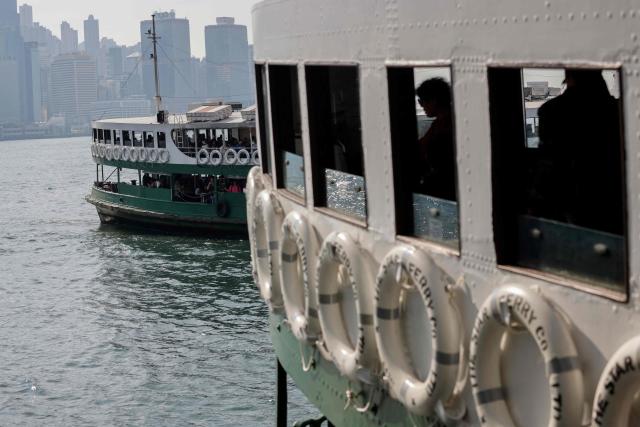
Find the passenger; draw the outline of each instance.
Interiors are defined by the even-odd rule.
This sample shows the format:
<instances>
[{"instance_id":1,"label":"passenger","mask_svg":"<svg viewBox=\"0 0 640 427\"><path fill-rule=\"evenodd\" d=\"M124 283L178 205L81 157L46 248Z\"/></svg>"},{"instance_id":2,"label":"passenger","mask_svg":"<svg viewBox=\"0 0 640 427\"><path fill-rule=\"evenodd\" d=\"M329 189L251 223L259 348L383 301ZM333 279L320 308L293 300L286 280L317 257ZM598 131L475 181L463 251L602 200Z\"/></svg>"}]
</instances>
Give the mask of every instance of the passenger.
<instances>
[{"instance_id":1,"label":"passenger","mask_svg":"<svg viewBox=\"0 0 640 427\"><path fill-rule=\"evenodd\" d=\"M149 187L151 186L151 182L152 180L148 173L145 173L143 176L142 181L142 185L145 187Z\"/></svg>"},{"instance_id":2,"label":"passenger","mask_svg":"<svg viewBox=\"0 0 640 427\"><path fill-rule=\"evenodd\" d=\"M611 96L600 70L585 70L567 69L565 73L566 90L560 95L544 103L538 110L541 159L532 193L539 197L535 204L539 215L545 217L603 231L622 234L623 216L621 207L623 202L623 189L620 114L617 100Z\"/></svg>"},{"instance_id":3,"label":"passenger","mask_svg":"<svg viewBox=\"0 0 640 427\"><path fill-rule=\"evenodd\" d=\"M422 82L416 91L419 102L427 116L434 119L426 134L418 142L418 150L421 161L419 182L417 190L428 195L449 200L456 200L455 157L452 114L451 93L449 84L443 78L433 78Z\"/></svg>"}]
</instances>

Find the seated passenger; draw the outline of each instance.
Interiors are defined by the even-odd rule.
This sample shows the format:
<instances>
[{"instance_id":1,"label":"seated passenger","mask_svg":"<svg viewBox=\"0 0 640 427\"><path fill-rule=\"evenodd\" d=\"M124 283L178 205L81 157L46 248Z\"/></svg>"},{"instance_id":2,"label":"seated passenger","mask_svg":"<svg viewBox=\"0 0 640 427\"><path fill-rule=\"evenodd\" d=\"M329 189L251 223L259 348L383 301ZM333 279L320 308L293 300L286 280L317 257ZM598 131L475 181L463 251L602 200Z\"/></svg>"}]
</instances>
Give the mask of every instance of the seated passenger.
<instances>
[{"instance_id":1,"label":"seated passenger","mask_svg":"<svg viewBox=\"0 0 640 427\"><path fill-rule=\"evenodd\" d=\"M426 134L418 142L418 149L420 160L419 180L416 191L435 197L456 201L455 154L453 132L451 93L449 84L443 78L433 78L422 82L416 91L419 102L427 116L434 119Z\"/></svg>"},{"instance_id":2,"label":"seated passenger","mask_svg":"<svg viewBox=\"0 0 640 427\"><path fill-rule=\"evenodd\" d=\"M623 185L619 103L610 94L600 70L576 70L566 69L565 74L566 90L560 95L544 103L538 110L541 160L532 192L538 196L535 213L544 217L613 233L622 234L623 220L621 207L623 202Z\"/></svg>"},{"instance_id":3,"label":"seated passenger","mask_svg":"<svg viewBox=\"0 0 640 427\"><path fill-rule=\"evenodd\" d=\"M145 173L143 176L142 181L142 185L145 187L150 187L151 185L151 178L148 173Z\"/></svg>"}]
</instances>

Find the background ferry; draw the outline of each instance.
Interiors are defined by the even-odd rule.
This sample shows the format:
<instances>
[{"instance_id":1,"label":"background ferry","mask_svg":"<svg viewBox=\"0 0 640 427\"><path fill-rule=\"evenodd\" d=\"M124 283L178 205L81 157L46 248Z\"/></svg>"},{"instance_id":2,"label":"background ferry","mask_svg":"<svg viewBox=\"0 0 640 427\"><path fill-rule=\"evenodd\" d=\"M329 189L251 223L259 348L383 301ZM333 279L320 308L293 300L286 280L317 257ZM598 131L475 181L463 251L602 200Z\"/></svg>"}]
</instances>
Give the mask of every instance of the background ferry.
<instances>
[{"instance_id":1,"label":"background ferry","mask_svg":"<svg viewBox=\"0 0 640 427\"><path fill-rule=\"evenodd\" d=\"M326 0L318 2L264 0L253 9L261 166L251 170L246 187L254 277L269 310L272 340L278 357L278 425L286 425L286 372L333 425L344 426L625 426L640 426L640 238L640 56L640 4L636 1L583 2L511 1ZM303 168L295 187L289 178Z\"/></svg>"}]
</instances>

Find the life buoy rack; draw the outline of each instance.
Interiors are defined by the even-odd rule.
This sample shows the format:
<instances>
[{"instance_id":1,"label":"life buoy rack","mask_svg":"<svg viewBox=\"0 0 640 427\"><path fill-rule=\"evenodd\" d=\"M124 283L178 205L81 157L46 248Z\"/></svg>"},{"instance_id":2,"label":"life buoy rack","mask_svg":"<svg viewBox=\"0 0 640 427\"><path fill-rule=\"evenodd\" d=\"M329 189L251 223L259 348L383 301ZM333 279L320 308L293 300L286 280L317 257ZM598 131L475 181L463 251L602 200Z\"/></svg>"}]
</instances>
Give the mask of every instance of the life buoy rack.
<instances>
[{"instance_id":1,"label":"life buoy rack","mask_svg":"<svg viewBox=\"0 0 640 427\"><path fill-rule=\"evenodd\" d=\"M146 162L148 158L148 153L147 148L139 148L139 152L138 157L140 162Z\"/></svg>"},{"instance_id":2,"label":"life buoy rack","mask_svg":"<svg viewBox=\"0 0 640 427\"><path fill-rule=\"evenodd\" d=\"M447 401L451 396L457 383L461 365L461 349L463 342L462 324L448 290L455 282L427 255L410 246L397 246L386 255L379 270L376 282L376 315L374 320L377 343L387 385L392 397L403 403L412 412L419 415L428 415L434 412L438 403ZM428 340L431 354L426 357L431 360L427 366L420 366L419 362L411 358L409 340L418 341ZM409 313L405 308L409 296L407 292L418 292L412 298L420 298L427 317L408 318ZM428 322L417 336L411 336L405 331L404 326L424 321ZM423 332L429 328L431 333Z\"/></svg>"},{"instance_id":3,"label":"life buoy rack","mask_svg":"<svg viewBox=\"0 0 640 427\"><path fill-rule=\"evenodd\" d=\"M602 426L607 427L629 427L638 425L640 420L630 418L632 405L635 397L640 389L640 336L636 336L621 346L608 361L600 378L596 390L592 413L592 427Z\"/></svg>"},{"instance_id":4,"label":"life buoy rack","mask_svg":"<svg viewBox=\"0 0 640 427\"><path fill-rule=\"evenodd\" d=\"M169 161L170 155L168 150L166 149L160 149L159 154L159 161L163 163L167 163Z\"/></svg>"},{"instance_id":5,"label":"life buoy rack","mask_svg":"<svg viewBox=\"0 0 640 427\"><path fill-rule=\"evenodd\" d=\"M253 164L258 165L260 164L260 155L258 150L254 150L251 155L251 159Z\"/></svg>"},{"instance_id":6,"label":"life buoy rack","mask_svg":"<svg viewBox=\"0 0 640 427\"><path fill-rule=\"evenodd\" d=\"M130 154L130 160L133 162L137 162L139 159L139 152L138 148L135 148L135 147L131 149Z\"/></svg>"},{"instance_id":7,"label":"life buoy rack","mask_svg":"<svg viewBox=\"0 0 640 427\"><path fill-rule=\"evenodd\" d=\"M371 285L374 279L371 274L372 267L367 260L367 254L362 251L349 235L343 232L332 232L324 241L320 250L317 264L316 279L317 302L323 342L340 373L354 380L361 380L363 376L370 377L379 370L377 349L374 331L374 305ZM350 316L343 316L345 312L353 314Z\"/></svg>"},{"instance_id":8,"label":"life buoy rack","mask_svg":"<svg viewBox=\"0 0 640 427\"><path fill-rule=\"evenodd\" d=\"M550 395L550 412L548 427L581 426L584 406L583 378L575 346L564 317L547 301L539 294L516 287L508 286L494 291L484 303L478 313L471 338L470 361L470 377L477 413L483 425L513 426L514 423L506 401L506 394L501 382L500 369L501 358L500 345L504 334L514 327L523 328L532 336L544 358Z\"/></svg>"},{"instance_id":9,"label":"life buoy rack","mask_svg":"<svg viewBox=\"0 0 640 427\"><path fill-rule=\"evenodd\" d=\"M210 161L209 153L206 148L201 148L198 152L196 156L197 164L200 165L204 165L209 163Z\"/></svg>"},{"instance_id":10,"label":"life buoy rack","mask_svg":"<svg viewBox=\"0 0 640 427\"><path fill-rule=\"evenodd\" d=\"M150 162L156 163L158 160L159 155L158 150L159 149L154 148L150 148L148 157Z\"/></svg>"},{"instance_id":11,"label":"life buoy rack","mask_svg":"<svg viewBox=\"0 0 640 427\"><path fill-rule=\"evenodd\" d=\"M258 194L254 205L253 228L253 245L256 249L258 284L263 298L272 310L280 309L283 305L280 283L280 245L283 216L283 210L275 195L270 190L263 190Z\"/></svg>"},{"instance_id":12,"label":"life buoy rack","mask_svg":"<svg viewBox=\"0 0 640 427\"><path fill-rule=\"evenodd\" d=\"M245 149L240 149L237 153L237 161L236 159L237 164L242 165L247 165L251 160L251 156L249 152Z\"/></svg>"},{"instance_id":13,"label":"life buoy rack","mask_svg":"<svg viewBox=\"0 0 640 427\"><path fill-rule=\"evenodd\" d=\"M238 154L237 153L234 149L230 148L225 151L224 156L224 163L227 164L231 165L235 164L238 158Z\"/></svg>"},{"instance_id":14,"label":"life buoy rack","mask_svg":"<svg viewBox=\"0 0 640 427\"><path fill-rule=\"evenodd\" d=\"M121 157L123 161L128 161L130 160L131 148L127 146L126 146L122 148L122 155Z\"/></svg>"},{"instance_id":15,"label":"life buoy rack","mask_svg":"<svg viewBox=\"0 0 640 427\"><path fill-rule=\"evenodd\" d=\"M292 331L298 340L303 341L316 339L320 333L315 285L315 262L318 250L317 238L313 228L301 213L293 211L286 216L282 226L281 254L281 280L283 301L286 315Z\"/></svg>"},{"instance_id":16,"label":"life buoy rack","mask_svg":"<svg viewBox=\"0 0 640 427\"><path fill-rule=\"evenodd\" d=\"M121 158L122 149L121 147L116 145L116 146L113 147L113 159L116 160L120 160Z\"/></svg>"},{"instance_id":17,"label":"life buoy rack","mask_svg":"<svg viewBox=\"0 0 640 427\"><path fill-rule=\"evenodd\" d=\"M219 149L215 149L211 151L210 156L210 161L212 165L216 166L221 164L223 159L223 156Z\"/></svg>"}]
</instances>

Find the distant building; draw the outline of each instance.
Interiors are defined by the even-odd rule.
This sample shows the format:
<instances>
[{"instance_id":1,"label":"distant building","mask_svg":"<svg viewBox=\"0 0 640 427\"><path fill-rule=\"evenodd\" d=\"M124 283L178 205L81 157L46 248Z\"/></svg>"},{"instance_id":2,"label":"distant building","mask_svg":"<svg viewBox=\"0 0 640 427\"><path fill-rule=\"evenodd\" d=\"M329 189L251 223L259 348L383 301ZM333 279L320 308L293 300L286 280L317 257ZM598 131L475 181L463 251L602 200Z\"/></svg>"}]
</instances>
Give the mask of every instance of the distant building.
<instances>
[{"instance_id":1,"label":"distant building","mask_svg":"<svg viewBox=\"0 0 640 427\"><path fill-rule=\"evenodd\" d=\"M91 107L92 109L91 120L98 120L112 118L120 118L148 116L153 115L154 112L152 102L143 96L142 96L125 99L104 101L99 101L92 103Z\"/></svg>"},{"instance_id":2,"label":"distant building","mask_svg":"<svg viewBox=\"0 0 640 427\"><path fill-rule=\"evenodd\" d=\"M176 18L175 12L155 12L156 32L159 37L158 44L158 61L160 92L165 108L175 112L185 112L190 99L184 99L202 96L194 90L192 80L190 38L189 20L182 18ZM151 19L140 22L142 66L142 80L145 94L151 100L155 95L155 86L152 53L152 41L147 37L152 25Z\"/></svg>"},{"instance_id":3,"label":"distant building","mask_svg":"<svg viewBox=\"0 0 640 427\"><path fill-rule=\"evenodd\" d=\"M122 75L124 71L124 60L123 49L119 46L108 48L107 59L106 75L109 77L116 77Z\"/></svg>"},{"instance_id":4,"label":"distant building","mask_svg":"<svg viewBox=\"0 0 640 427\"><path fill-rule=\"evenodd\" d=\"M37 42L27 42L25 45L25 84L26 116L25 120L28 122L39 122L43 121L42 108L41 69L39 51Z\"/></svg>"},{"instance_id":5,"label":"distant building","mask_svg":"<svg viewBox=\"0 0 640 427\"><path fill-rule=\"evenodd\" d=\"M100 48L99 25L99 21L95 19L93 15L89 15L89 16L84 22L84 47L86 52L95 58L98 58Z\"/></svg>"},{"instance_id":6,"label":"distant building","mask_svg":"<svg viewBox=\"0 0 640 427\"><path fill-rule=\"evenodd\" d=\"M0 28L4 27L19 28L19 18L17 12L17 0L0 0Z\"/></svg>"},{"instance_id":7,"label":"distant building","mask_svg":"<svg viewBox=\"0 0 640 427\"><path fill-rule=\"evenodd\" d=\"M13 0L0 0L0 118L0 123L21 123L25 120L26 108L24 100L25 90L24 69L25 65L24 58L24 46L22 37L20 33L19 19L17 11L17 2Z\"/></svg>"},{"instance_id":8,"label":"distant building","mask_svg":"<svg viewBox=\"0 0 640 427\"><path fill-rule=\"evenodd\" d=\"M61 40L62 44L61 49L61 53L72 53L78 51L78 32L72 28L68 22L63 21L61 25Z\"/></svg>"},{"instance_id":9,"label":"distant building","mask_svg":"<svg viewBox=\"0 0 640 427\"><path fill-rule=\"evenodd\" d=\"M91 104L97 100L97 78L96 61L87 54L78 53L60 55L54 59L51 65L51 78L50 101L52 114L63 114L68 119L79 121L87 120L91 113Z\"/></svg>"},{"instance_id":10,"label":"distant building","mask_svg":"<svg viewBox=\"0 0 640 427\"><path fill-rule=\"evenodd\" d=\"M253 103L253 92L252 88L249 59L250 57L246 26L235 24L234 18L226 17L218 17L215 25L205 26L205 42L207 69L207 94L209 98L223 100L227 102L240 102L245 106Z\"/></svg>"},{"instance_id":11,"label":"distant building","mask_svg":"<svg viewBox=\"0 0 640 427\"><path fill-rule=\"evenodd\" d=\"M33 15L32 8L29 4L24 4L19 7L19 18L20 28L29 28L33 27Z\"/></svg>"}]
</instances>

